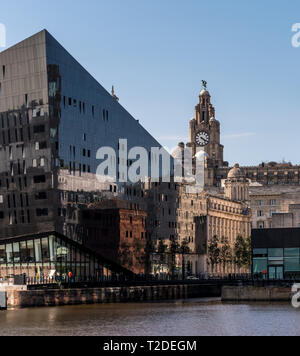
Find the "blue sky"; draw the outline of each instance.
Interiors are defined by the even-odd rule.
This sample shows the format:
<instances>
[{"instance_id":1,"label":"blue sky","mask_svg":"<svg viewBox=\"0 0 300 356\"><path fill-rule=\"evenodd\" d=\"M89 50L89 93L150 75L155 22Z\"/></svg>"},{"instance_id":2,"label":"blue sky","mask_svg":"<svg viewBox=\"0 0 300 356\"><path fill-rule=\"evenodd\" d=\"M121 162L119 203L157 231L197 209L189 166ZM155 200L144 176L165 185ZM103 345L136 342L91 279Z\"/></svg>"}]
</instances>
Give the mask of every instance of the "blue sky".
<instances>
[{"instance_id":1,"label":"blue sky","mask_svg":"<svg viewBox=\"0 0 300 356\"><path fill-rule=\"evenodd\" d=\"M107 89L114 85L121 104L132 114L163 144L171 148L179 142L188 140L189 120L194 116L194 108L197 103L202 79L206 79L216 110L216 117L222 124L222 142L225 146L225 159L232 163L239 162L245 166L271 160L299 163L300 139L300 49L291 46L292 25L300 21L300 2L296 0L286 2L275 0L246 1L234 0L116 0L112 1L94 0L59 0L46 1L34 0L6 0L1 3L0 22L7 26L7 47L45 28Z\"/></svg>"}]
</instances>

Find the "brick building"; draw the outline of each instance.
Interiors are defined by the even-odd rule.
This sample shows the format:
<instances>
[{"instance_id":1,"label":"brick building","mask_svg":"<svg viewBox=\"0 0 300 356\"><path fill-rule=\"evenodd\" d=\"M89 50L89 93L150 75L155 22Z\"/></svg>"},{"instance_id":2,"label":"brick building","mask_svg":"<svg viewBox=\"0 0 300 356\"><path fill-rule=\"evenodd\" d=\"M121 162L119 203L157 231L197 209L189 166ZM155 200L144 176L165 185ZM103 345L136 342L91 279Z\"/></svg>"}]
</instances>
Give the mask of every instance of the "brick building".
<instances>
[{"instance_id":1,"label":"brick building","mask_svg":"<svg viewBox=\"0 0 300 356\"><path fill-rule=\"evenodd\" d=\"M111 200L97 204L81 211L81 217L80 221L83 231L83 245L104 256L110 260L119 264L137 274L144 274L146 266L146 212L142 210L131 209L127 207L127 202L116 200Z\"/></svg>"}]
</instances>

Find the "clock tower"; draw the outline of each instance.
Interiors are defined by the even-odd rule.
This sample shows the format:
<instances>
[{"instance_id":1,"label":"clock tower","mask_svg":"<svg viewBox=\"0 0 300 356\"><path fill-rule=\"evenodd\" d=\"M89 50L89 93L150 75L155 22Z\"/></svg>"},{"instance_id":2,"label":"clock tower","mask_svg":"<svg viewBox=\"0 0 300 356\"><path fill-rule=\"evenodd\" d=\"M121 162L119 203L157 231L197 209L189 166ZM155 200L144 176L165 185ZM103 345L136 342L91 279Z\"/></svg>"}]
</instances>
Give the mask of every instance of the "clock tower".
<instances>
[{"instance_id":1,"label":"clock tower","mask_svg":"<svg viewBox=\"0 0 300 356\"><path fill-rule=\"evenodd\" d=\"M207 162L206 183L207 186L212 186L216 184L216 173L218 169L229 164L223 160L223 154L224 146L220 142L220 122L215 119L215 110L211 102L211 97L209 93L206 89L206 82L205 82L204 89L200 92L199 101L195 108L195 117L190 122L190 143L186 146L192 147L194 156L198 147L202 147L208 156Z\"/></svg>"}]
</instances>

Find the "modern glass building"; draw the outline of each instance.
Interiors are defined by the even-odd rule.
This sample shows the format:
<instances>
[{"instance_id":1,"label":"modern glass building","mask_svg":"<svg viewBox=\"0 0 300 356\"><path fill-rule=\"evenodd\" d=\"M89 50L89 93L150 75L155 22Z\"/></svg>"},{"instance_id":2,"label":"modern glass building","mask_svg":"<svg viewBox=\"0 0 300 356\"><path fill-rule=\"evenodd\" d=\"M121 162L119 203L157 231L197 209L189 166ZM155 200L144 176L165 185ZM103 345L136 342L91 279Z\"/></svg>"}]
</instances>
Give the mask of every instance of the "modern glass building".
<instances>
[{"instance_id":1,"label":"modern glass building","mask_svg":"<svg viewBox=\"0 0 300 356\"><path fill-rule=\"evenodd\" d=\"M109 280L112 278L127 277L131 278L133 274L129 271L95 253L87 248L55 232L49 232L40 234L24 236L0 241L0 278L8 278L12 276L24 274L28 278L37 282L51 282L51 280L66 280L71 275L73 281L87 281L91 280L102 281Z\"/></svg>"},{"instance_id":2,"label":"modern glass building","mask_svg":"<svg viewBox=\"0 0 300 356\"><path fill-rule=\"evenodd\" d=\"M121 190L122 180L126 181L126 170L133 162L125 155L132 148L138 146L143 147L151 158L151 147L162 147L144 128L119 102L117 97L104 89L99 82L88 73L47 31L44 30L0 53L0 234L0 239L27 234L33 234L43 231L57 231L79 241L78 224L69 206L77 204L80 199L82 203L91 203L90 196L84 193L91 193L92 199L98 192L107 190L117 194ZM114 149L115 156L111 156L109 162L116 167L116 182L104 184L98 182L96 175L98 167L106 158L97 157L97 151L104 146ZM119 164L125 166L125 172L120 170ZM119 143L126 138L127 144ZM68 210L64 216L64 209Z\"/></svg>"},{"instance_id":3,"label":"modern glass building","mask_svg":"<svg viewBox=\"0 0 300 356\"><path fill-rule=\"evenodd\" d=\"M109 261L105 261L84 248L84 228L80 220L81 211L91 204L101 201L103 197L115 197L123 194L128 170L138 158L134 159L129 153L131 148L142 147L150 169L151 161L160 162L159 154L152 152L152 148L161 148L160 144L147 131L120 103L114 92L110 93L94 78L87 71L46 29L0 53L0 262L1 276L25 273L29 276L47 275L55 270L60 275L71 271L78 277L105 275ZM115 168L115 182L98 182L97 175L99 164L109 161ZM106 157L97 154L99 149L104 147L112 148L113 154ZM119 266L111 264L109 270L118 271ZM77 241L79 245L74 245L71 240ZM49 230L57 233L49 234Z\"/></svg>"},{"instance_id":4,"label":"modern glass building","mask_svg":"<svg viewBox=\"0 0 300 356\"><path fill-rule=\"evenodd\" d=\"M300 228L291 228L289 229L258 229L252 231L252 247L253 251L252 264L252 268L253 276L257 278L268 279L300 279Z\"/></svg>"}]
</instances>

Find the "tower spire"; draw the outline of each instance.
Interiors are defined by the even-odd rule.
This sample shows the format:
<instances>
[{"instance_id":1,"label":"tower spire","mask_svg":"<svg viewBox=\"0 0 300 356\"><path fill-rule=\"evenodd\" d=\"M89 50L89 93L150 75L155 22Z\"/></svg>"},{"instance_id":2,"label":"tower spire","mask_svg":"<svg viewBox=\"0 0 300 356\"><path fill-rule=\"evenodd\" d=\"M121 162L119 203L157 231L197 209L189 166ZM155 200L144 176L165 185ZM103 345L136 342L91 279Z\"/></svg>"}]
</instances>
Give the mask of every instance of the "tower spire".
<instances>
[{"instance_id":1,"label":"tower spire","mask_svg":"<svg viewBox=\"0 0 300 356\"><path fill-rule=\"evenodd\" d=\"M119 101L119 98L115 95L114 86L112 86L112 89L111 94L113 98L117 101Z\"/></svg>"}]
</instances>

